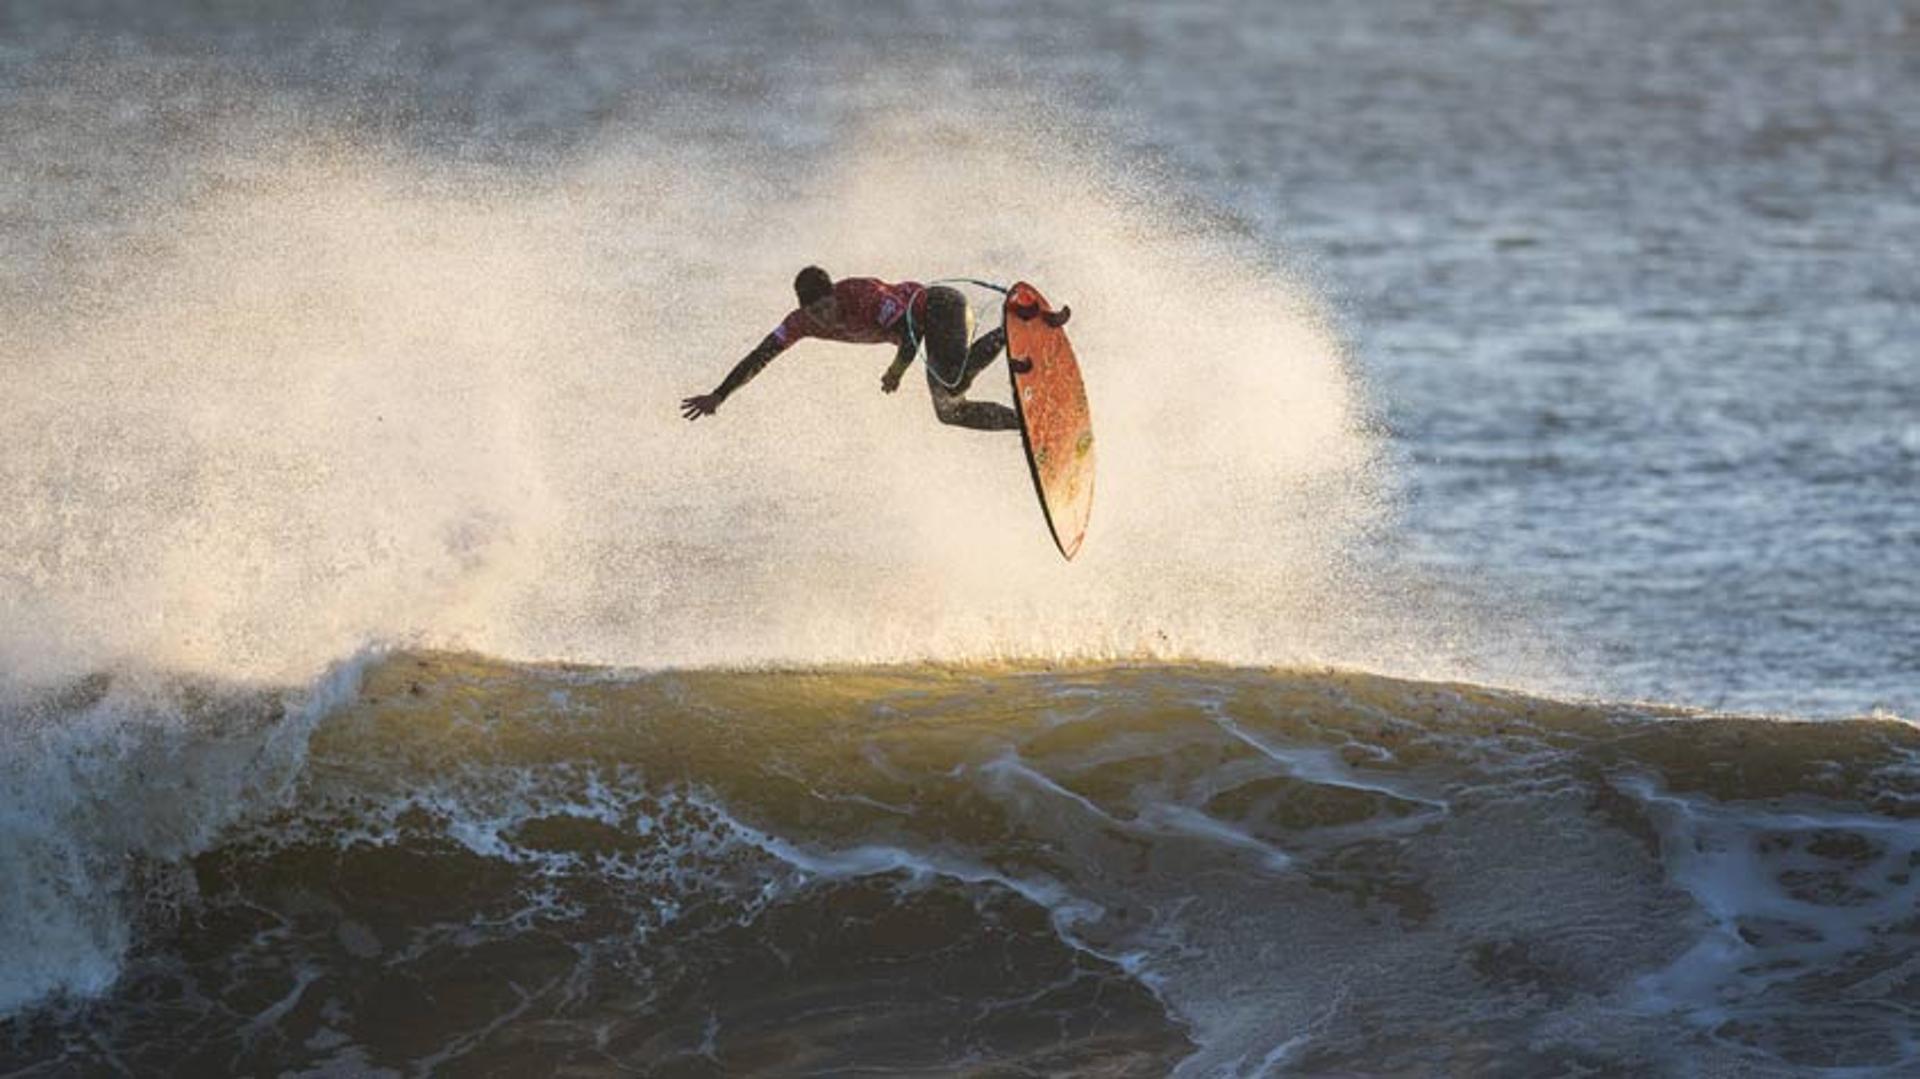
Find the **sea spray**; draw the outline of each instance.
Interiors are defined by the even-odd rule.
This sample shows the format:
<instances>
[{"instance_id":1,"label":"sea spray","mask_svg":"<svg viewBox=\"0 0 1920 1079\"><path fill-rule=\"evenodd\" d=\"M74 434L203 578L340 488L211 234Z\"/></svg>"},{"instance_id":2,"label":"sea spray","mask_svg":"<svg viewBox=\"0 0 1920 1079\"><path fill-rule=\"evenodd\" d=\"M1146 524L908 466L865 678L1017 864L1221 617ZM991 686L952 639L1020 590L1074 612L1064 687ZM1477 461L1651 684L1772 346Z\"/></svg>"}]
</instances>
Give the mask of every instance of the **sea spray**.
<instances>
[{"instance_id":1,"label":"sea spray","mask_svg":"<svg viewBox=\"0 0 1920 1079\"><path fill-rule=\"evenodd\" d=\"M416 154L318 135L208 152L217 183L187 204L154 208L120 252L129 284L87 317L36 321L34 336L11 345L0 409L19 438L0 482L0 546L29 571L0 579L6 603L34 611L77 668L114 654L216 675L300 677L369 641L410 640L513 656L559 656L646 666L1029 656L1177 655L1251 661L1425 662L1418 629L1396 608L1397 583L1356 569L1351 545L1382 523L1388 494L1366 408L1308 289L1214 229L1185 222L1174 199L1057 125L994 132L983 115L955 105L901 120L876 115L820 155L777 163L637 134L613 136L543 174L431 163ZM876 391L884 354L808 341L788 352L708 423L682 423L677 398L709 387L788 310L794 266L901 279L960 273L1032 278L1073 306L1103 456L1087 557L1069 567L1050 556L1016 441L937 425L917 375L892 398ZM977 393L1005 397L992 376Z\"/></svg>"}]
</instances>

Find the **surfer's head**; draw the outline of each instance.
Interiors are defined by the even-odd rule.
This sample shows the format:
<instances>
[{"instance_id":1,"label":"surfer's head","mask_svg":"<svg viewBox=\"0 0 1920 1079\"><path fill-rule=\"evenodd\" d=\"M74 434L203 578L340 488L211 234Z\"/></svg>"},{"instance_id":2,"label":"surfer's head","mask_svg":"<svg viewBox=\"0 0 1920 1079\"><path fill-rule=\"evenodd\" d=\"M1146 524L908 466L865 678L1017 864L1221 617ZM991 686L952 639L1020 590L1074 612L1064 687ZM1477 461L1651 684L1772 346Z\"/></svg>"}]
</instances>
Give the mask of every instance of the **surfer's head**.
<instances>
[{"instance_id":1,"label":"surfer's head","mask_svg":"<svg viewBox=\"0 0 1920 1079\"><path fill-rule=\"evenodd\" d=\"M794 290L800 306L808 312L817 322L830 323L836 313L832 278L825 270L817 266L810 265L799 271L794 280Z\"/></svg>"},{"instance_id":2,"label":"surfer's head","mask_svg":"<svg viewBox=\"0 0 1920 1079\"><path fill-rule=\"evenodd\" d=\"M834 282L826 270L814 265L810 265L799 271L794 280L794 289L801 307L807 307L824 298L832 296Z\"/></svg>"}]
</instances>

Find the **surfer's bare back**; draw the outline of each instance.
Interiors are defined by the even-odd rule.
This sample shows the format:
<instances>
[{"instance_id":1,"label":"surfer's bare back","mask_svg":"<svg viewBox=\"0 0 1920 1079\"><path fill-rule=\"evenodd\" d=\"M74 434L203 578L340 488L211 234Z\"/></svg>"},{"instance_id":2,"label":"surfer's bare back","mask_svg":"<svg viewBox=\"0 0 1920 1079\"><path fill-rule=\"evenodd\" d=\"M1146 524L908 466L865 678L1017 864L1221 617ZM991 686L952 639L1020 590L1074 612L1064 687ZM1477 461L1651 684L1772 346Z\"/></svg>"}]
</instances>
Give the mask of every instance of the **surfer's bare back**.
<instances>
[{"instance_id":1,"label":"surfer's bare back","mask_svg":"<svg viewBox=\"0 0 1920 1079\"><path fill-rule=\"evenodd\" d=\"M1019 430L1021 421L1013 410L997 403L969 401L964 397L975 376L1000 353L1005 344L1004 331L998 326L968 345L973 315L959 291L942 285L924 286L917 282L888 283L874 278L850 278L836 282L819 266L808 266L795 277L794 288L799 305L751 352L739 362L713 392L684 399L681 406L686 420L714 414L722 402L752 379L786 348L806 337L860 344L892 343L896 346L895 358L880 380L884 392L893 393L923 340L927 348L927 379L935 413L942 422L982 430Z\"/></svg>"}]
</instances>

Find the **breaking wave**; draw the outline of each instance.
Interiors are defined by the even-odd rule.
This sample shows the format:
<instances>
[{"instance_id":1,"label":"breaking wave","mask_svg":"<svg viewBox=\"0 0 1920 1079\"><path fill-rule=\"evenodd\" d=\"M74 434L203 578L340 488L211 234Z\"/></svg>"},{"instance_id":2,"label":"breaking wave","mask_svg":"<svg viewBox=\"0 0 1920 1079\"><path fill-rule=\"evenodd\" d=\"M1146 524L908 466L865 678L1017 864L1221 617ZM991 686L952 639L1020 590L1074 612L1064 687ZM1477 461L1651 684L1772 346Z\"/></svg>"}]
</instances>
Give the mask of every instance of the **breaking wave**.
<instances>
[{"instance_id":1,"label":"breaking wave","mask_svg":"<svg viewBox=\"0 0 1920 1079\"><path fill-rule=\"evenodd\" d=\"M312 690L197 709L193 750L121 741L60 806L9 805L8 881L54 889L6 910L6 1067L355 1071L407 1073L438 1064L590 1071L635 1067L679 1073L1005 1070L1054 1074L1255 1074L1266 1070L1674 1073L1715 1063L1756 1075L1833 1068L1895 1071L1915 1064L1920 734L1897 719L1812 723L1696 714L1345 672L1161 664L926 666L650 673L404 652L341 671ZM63 730L124 696L110 681L76 689Z\"/></svg>"}]
</instances>

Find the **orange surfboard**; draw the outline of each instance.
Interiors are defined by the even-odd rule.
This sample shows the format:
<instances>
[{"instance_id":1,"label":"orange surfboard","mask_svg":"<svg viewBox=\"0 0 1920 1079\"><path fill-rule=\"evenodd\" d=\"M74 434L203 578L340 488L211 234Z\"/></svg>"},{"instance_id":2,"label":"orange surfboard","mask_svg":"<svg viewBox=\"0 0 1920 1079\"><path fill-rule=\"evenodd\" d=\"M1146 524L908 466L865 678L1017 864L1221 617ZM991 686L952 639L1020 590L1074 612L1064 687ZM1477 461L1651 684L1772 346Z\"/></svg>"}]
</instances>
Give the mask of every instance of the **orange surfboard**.
<instances>
[{"instance_id":1,"label":"orange surfboard","mask_svg":"<svg viewBox=\"0 0 1920 1079\"><path fill-rule=\"evenodd\" d=\"M1088 403L1075 354L1063 328L1071 313L1067 306L1056 311L1032 285L1020 281L1008 292L1002 309L1015 406L1022 423L1023 439L1036 491L1057 546L1064 557L1070 561L1082 546L1090 514L1094 482L1094 441Z\"/></svg>"}]
</instances>

